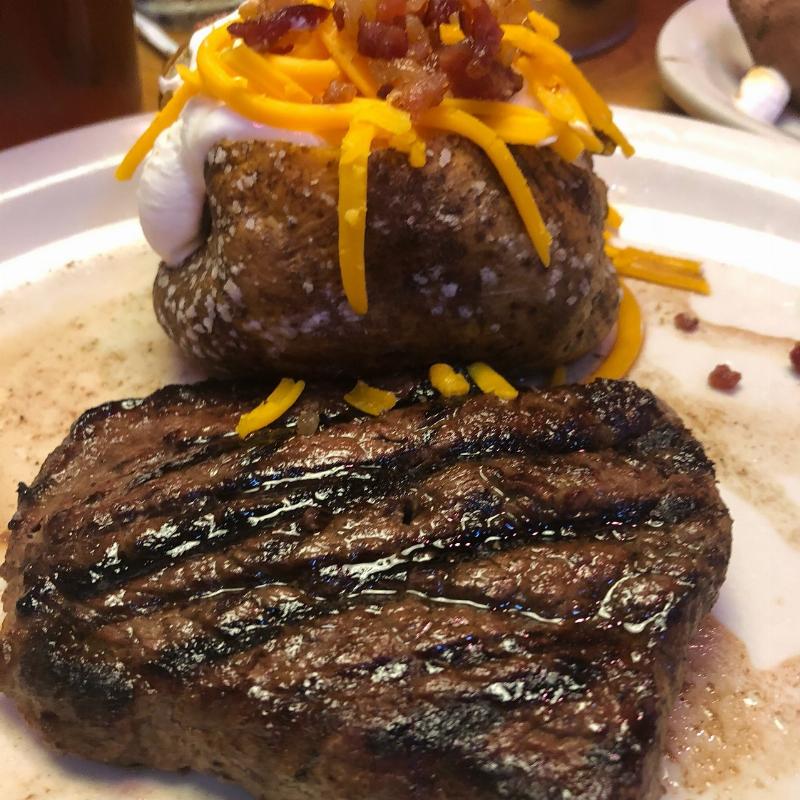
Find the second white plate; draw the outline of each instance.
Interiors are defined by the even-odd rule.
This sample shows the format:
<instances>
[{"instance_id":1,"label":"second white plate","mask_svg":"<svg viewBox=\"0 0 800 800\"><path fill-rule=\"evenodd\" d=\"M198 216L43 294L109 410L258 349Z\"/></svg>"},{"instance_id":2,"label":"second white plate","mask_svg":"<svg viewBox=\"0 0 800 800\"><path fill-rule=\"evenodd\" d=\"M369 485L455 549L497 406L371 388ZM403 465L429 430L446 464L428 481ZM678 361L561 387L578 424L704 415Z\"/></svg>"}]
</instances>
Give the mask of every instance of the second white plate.
<instances>
[{"instance_id":1,"label":"second white plate","mask_svg":"<svg viewBox=\"0 0 800 800\"><path fill-rule=\"evenodd\" d=\"M750 117L739 110L733 102L740 80L753 63L743 37L729 9L727 0L693 0L676 11L663 28L657 44L657 61L664 89L675 102L693 116L769 136L788 136L800 139L800 114L790 107L774 125L765 124Z\"/></svg>"}]
</instances>

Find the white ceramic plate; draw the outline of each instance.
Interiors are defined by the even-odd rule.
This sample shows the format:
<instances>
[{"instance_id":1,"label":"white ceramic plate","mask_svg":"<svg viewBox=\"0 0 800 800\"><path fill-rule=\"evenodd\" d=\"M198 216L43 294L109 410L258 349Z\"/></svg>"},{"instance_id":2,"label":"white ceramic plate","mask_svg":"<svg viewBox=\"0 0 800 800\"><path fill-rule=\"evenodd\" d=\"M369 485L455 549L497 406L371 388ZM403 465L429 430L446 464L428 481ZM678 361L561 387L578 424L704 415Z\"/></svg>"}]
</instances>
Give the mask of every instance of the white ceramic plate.
<instances>
[{"instance_id":1,"label":"white ceramic plate","mask_svg":"<svg viewBox=\"0 0 800 800\"><path fill-rule=\"evenodd\" d=\"M614 201L625 217L623 236L631 243L703 259L714 293L706 299L631 281L647 318L647 341L633 377L658 392L684 416L717 463L723 494L735 518L733 559L715 614L720 623L709 622L693 651L687 673L692 687L674 714L663 778L670 799L790 800L800 797L800 564L800 381L789 368L788 351L800 334L800 168L796 145L776 141L768 147L748 134L668 116L619 109L617 118L639 149L636 159L598 159L598 169L610 184ZM16 481L32 479L43 457L62 439L71 420L85 408L108 399L147 393L167 382L197 378L157 327L148 298L156 261L143 242L135 217L133 186L114 183L110 173L119 156L147 122L135 117L70 133L0 154L0 516L7 519L14 509ZM115 769L50 754L4 700L0 699L0 799L31 800L47 795L62 800L244 798L241 792L211 779ZM712 367L724 360L744 374L740 389L732 397L709 390L705 378ZM703 319L695 334L679 333L671 322L675 313L690 308Z\"/></svg>"},{"instance_id":2,"label":"white ceramic plate","mask_svg":"<svg viewBox=\"0 0 800 800\"><path fill-rule=\"evenodd\" d=\"M677 10L667 22L662 30L657 45L657 61L664 89L674 101L689 113L699 118L771 136L788 136L800 138L800 114L790 106L774 126L762 123L741 112L733 102L740 81L753 62L741 33L729 9L727 0L692 0Z\"/></svg>"}]
</instances>

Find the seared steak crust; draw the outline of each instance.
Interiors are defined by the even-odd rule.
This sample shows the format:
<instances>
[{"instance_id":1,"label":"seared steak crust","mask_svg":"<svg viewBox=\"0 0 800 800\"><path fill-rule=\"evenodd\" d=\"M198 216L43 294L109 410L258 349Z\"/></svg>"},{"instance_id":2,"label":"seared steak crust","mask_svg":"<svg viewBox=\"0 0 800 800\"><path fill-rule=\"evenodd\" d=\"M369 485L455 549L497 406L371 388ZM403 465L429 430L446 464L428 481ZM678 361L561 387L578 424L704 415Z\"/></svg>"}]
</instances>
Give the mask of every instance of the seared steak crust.
<instances>
[{"instance_id":1,"label":"seared steak crust","mask_svg":"<svg viewBox=\"0 0 800 800\"><path fill-rule=\"evenodd\" d=\"M651 394L629 382L596 382L588 386L523 392L511 403L478 393L458 402L441 401L425 386L397 385L403 401L380 419L364 418L341 404L339 390L308 392L280 425L242 441L231 432L238 415L264 396L264 386L218 383L166 388L142 400L109 403L84 414L29 488L22 485L5 567L2 685L28 719L59 749L118 764L206 770L231 778L261 798L410 798L638 800L658 796L656 768L688 638L717 595L730 550L730 518L715 489L713 469L699 444ZM296 433L297 421L317 418L320 426L310 436Z\"/></svg>"}]
</instances>

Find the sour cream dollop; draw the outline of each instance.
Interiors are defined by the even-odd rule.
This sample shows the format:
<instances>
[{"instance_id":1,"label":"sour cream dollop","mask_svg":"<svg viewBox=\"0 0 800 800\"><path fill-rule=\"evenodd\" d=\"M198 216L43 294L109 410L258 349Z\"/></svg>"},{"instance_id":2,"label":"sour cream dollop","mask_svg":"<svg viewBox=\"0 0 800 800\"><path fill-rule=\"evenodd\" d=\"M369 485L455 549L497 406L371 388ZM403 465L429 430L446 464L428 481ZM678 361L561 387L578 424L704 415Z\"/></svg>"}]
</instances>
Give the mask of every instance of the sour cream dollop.
<instances>
[{"instance_id":1,"label":"sour cream dollop","mask_svg":"<svg viewBox=\"0 0 800 800\"><path fill-rule=\"evenodd\" d=\"M239 115L217 101L197 95L187 103L177 121L160 135L144 161L137 196L141 227L149 244L168 266L177 266L201 244L202 215L206 197L204 174L206 158L213 147L223 140L240 141L274 141L303 146L318 146L324 144L323 140L313 134L261 125Z\"/></svg>"},{"instance_id":2,"label":"sour cream dollop","mask_svg":"<svg viewBox=\"0 0 800 800\"><path fill-rule=\"evenodd\" d=\"M168 266L177 266L201 244L202 213L206 198L204 175L205 161L211 149L221 141L278 141L297 145L314 146L325 143L319 137L306 133L275 128L253 122L232 111L220 102L204 96L196 96L187 103L176 122L161 134L144 160L137 196L141 227L149 244ZM197 52L201 43L213 30L238 18L238 11L195 31L187 47L190 66L196 68ZM160 79L161 92L174 91L183 83L179 75Z\"/></svg>"}]
</instances>

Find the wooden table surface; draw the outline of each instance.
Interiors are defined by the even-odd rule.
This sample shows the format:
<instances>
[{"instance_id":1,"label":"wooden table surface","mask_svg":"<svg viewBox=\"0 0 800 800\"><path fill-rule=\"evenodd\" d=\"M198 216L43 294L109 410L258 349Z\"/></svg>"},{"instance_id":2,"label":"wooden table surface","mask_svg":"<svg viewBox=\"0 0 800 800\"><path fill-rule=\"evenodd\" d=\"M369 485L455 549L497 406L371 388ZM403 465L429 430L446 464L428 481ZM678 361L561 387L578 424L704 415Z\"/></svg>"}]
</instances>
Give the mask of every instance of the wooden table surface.
<instances>
[{"instance_id":1,"label":"wooden table surface","mask_svg":"<svg viewBox=\"0 0 800 800\"><path fill-rule=\"evenodd\" d=\"M608 102L645 109L677 112L678 108L665 95L660 85L655 60L655 44L660 30L667 19L685 0L639 0L638 20L635 30L625 42L605 53L579 63L583 71ZM163 59L147 45L140 41L138 45L139 62L143 97L142 108L149 111L156 110L158 99L157 79L163 67ZM174 34L176 39L185 40L186 35Z\"/></svg>"}]
</instances>

